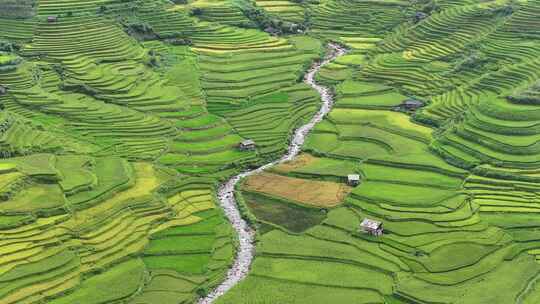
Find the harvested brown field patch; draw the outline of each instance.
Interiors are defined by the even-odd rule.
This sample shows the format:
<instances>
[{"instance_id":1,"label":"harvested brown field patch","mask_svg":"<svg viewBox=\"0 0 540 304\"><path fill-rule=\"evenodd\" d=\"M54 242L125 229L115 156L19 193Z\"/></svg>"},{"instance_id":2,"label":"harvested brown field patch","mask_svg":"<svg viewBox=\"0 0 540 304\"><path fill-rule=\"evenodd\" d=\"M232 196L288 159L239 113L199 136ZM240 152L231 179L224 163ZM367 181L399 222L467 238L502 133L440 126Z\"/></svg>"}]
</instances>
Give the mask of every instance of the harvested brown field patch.
<instances>
[{"instance_id":1,"label":"harvested brown field patch","mask_svg":"<svg viewBox=\"0 0 540 304\"><path fill-rule=\"evenodd\" d=\"M297 157L292 160L278 165L271 169L273 171L281 173L287 173L306 166L316 161L318 159L310 154L303 153Z\"/></svg>"},{"instance_id":2,"label":"harvested brown field patch","mask_svg":"<svg viewBox=\"0 0 540 304\"><path fill-rule=\"evenodd\" d=\"M345 184L323 181L318 181L289 177L275 174L264 173L248 177L244 184L244 190L258 192L298 202L302 204L320 207L333 207L339 205L343 199L352 189Z\"/></svg>"}]
</instances>

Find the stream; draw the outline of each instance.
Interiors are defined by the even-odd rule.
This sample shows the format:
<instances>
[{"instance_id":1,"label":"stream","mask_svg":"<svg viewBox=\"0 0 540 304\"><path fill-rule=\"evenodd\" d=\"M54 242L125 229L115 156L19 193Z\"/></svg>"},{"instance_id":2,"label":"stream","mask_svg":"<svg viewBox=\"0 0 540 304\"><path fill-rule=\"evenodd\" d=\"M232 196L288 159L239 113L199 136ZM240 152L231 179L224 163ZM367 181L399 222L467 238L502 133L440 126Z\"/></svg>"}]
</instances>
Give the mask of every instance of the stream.
<instances>
[{"instance_id":1,"label":"stream","mask_svg":"<svg viewBox=\"0 0 540 304\"><path fill-rule=\"evenodd\" d=\"M316 73L325 65L329 63L338 57L345 54L346 50L337 44L329 43L327 55L322 62L315 62L305 75L304 82L316 90L321 96L322 104L320 109L308 123L295 130L293 137L290 142L287 153L278 160L271 162L252 170L241 173L231 178L226 182L220 186L218 193L219 202L226 216L237 233L239 242L234 263L227 273L226 279L206 296L198 301L199 304L210 304L246 277L249 271L254 256L255 250L254 240L255 232L241 216L234 197L235 185L242 179L248 176L259 173L275 165L294 159L299 153L307 135L314 128L317 123L321 122L326 114L330 112L334 101L331 89L317 84L314 79Z\"/></svg>"}]
</instances>

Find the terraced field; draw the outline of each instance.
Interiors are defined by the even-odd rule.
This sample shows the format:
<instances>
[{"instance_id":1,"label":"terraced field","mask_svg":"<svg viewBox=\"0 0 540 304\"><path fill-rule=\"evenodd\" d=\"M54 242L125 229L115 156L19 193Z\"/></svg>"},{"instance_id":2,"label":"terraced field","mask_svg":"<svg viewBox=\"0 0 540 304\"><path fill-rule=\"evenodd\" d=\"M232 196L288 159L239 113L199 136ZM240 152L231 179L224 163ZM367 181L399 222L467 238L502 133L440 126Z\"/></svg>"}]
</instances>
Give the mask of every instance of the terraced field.
<instances>
[{"instance_id":1,"label":"terraced field","mask_svg":"<svg viewBox=\"0 0 540 304\"><path fill-rule=\"evenodd\" d=\"M236 258L239 238L218 203L220 184L237 174L275 160L287 152L293 132L312 118L321 105L320 94L302 81L308 67L325 55L327 42L334 41L349 49L348 53L325 65L316 76L318 83L333 88L334 107L309 135L298 157L240 181L235 197L243 217L255 230L255 256L248 276L214 303L310 303L540 304L540 1L402 0L324 0L316 1L270 0L200 0L178 1L146 0L0 0L0 303L89 303L176 304L196 303L224 281ZM383 222L385 232L380 238L359 232L359 224L365 217ZM359 186L346 185L350 173L362 177ZM254 139L255 149L239 150L240 142Z\"/></svg>"},{"instance_id":2,"label":"terraced field","mask_svg":"<svg viewBox=\"0 0 540 304\"><path fill-rule=\"evenodd\" d=\"M299 159L246 180L242 190L243 200L257 220L259 235L256 259L250 276L217 303L264 303L269 300L281 303L534 303L539 299L536 286L540 269L536 260L538 239L535 206L538 194L536 175L540 158L534 150L539 65L537 61L539 28L535 18L540 2L528 2L517 5L501 2L476 3L440 1L435 11L391 17L398 3L370 7L372 13L382 8L392 20L378 19L364 27L355 27L356 22L367 22L366 17L346 21L363 4L335 1L308 6L313 12L313 34L339 40L353 51L320 71L319 81L335 86L337 105L309 138ZM289 192L292 178L295 185L328 182L344 185L348 174L360 174L363 180L335 208L307 207L300 197L314 192ZM359 224L364 217L384 222L385 234L378 238L359 233ZM426 106L416 112L400 105L410 99L421 100ZM322 26L324 18L343 21L344 25ZM322 193L309 201L314 204L327 193L322 185L317 188ZM276 173L272 181L256 186ZM394 30L384 33L386 26Z\"/></svg>"}]
</instances>

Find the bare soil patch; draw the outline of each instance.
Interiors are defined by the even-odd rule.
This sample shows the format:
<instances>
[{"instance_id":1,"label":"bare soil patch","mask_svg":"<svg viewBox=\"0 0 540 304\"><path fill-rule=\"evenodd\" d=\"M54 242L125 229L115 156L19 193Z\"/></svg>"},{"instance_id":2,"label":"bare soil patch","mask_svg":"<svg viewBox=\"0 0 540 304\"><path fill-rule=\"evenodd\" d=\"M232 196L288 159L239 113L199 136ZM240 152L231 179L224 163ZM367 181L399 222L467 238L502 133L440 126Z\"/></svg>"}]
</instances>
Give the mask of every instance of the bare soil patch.
<instances>
[{"instance_id":1,"label":"bare soil patch","mask_svg":"<svg viewBox=\"0 0 540 304\"><path fill-rule=\"evenodd\" d=\"M306 166L316 161L318 159L317 158L309 154L303 154L300 155L294 159L280 164L271 169L273 171L281 173L287 173Z\"/></svg>"},{"instance_id":2,"label":"bare soil patch","mask_svg":"<svg viewBox=\"0 0 540 304\"><path fill-rule=\"evenodd\" d=\"M319 181L290 177L268 173L261 173L247 178L244 184L245 190L258 192L308 205L320 207L333 207L339 205L347 194L353 189L345 184L325 181Z\"/></svg>"}]
</instances>

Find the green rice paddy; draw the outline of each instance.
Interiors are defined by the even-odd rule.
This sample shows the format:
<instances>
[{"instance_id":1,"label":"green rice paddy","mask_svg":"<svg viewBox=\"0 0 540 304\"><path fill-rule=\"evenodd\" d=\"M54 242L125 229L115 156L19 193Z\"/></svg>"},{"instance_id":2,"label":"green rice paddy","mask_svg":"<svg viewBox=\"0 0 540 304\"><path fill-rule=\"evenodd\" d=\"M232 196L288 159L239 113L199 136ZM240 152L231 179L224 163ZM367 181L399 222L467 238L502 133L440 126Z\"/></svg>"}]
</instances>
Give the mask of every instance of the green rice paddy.
<instances>
[{"instance_id":1,"label":"green rice paddy","mask_svg":"<svg viewBox=\"0 0 540 304\"><path fill-rule=\"evenodd\" d=\"M419 1L345 0L298 1L280 0L201 0L175 1L147 0L56 0L22 1L0 0L0 303L74 303L191 304L223 281L234 258L237 238L216 201L217 185L235 174L275 159L286 151L292 131L312 117L320 103L319 95L301 80L308 67L324 55L326 42L335 41L349 48L349 52L323 68L316 78L335 92L334 108L308 137L298 161L270 169L270 173L310 181L345 183L348 174L360 174L362 183L348 192L336 207L326 208L296 203L293 197L280 197L239 187L237 195L244 213L257 230L255 259L248 276L215 303L285 304L343 303L534 304L540 302L540 84L540 1L423 0ZM307 31L276 36L247 10L255 6L274 25L297 24ZM366 217L384 222L385 232L381 238L359 233L359 222ZM255 151L240 151L237 146L244 139L254 139ZM404 100L420 100L424 106L416 110L402 106Z\"/></svg>"}]
</instances>

